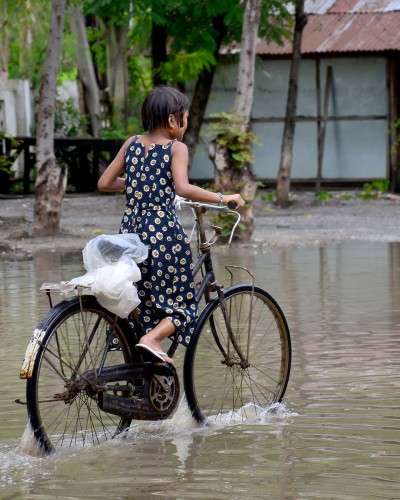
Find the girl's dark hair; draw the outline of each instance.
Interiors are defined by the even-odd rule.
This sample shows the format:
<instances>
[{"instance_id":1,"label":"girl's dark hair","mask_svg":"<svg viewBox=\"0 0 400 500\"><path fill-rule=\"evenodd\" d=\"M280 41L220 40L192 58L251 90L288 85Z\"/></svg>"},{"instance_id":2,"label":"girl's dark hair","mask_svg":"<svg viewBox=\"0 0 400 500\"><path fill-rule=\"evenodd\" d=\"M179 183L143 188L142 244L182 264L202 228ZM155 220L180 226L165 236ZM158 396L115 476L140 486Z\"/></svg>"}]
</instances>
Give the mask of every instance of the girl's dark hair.
<instances>
[{"instance_id":1,"label":"girl's dark hair","mask_svg":"<svg viewBox=\"0 0 400 500\"><path fill-rule=\"evenodd\" d=\"M146 98L142 106L141 114L143 127L145 131L151 131L160 128L164 128L168 127L168 119L169 115L173 114L181 127L182 127L185 112L189 110L189 102L187 97L177 89L165 86L160 86L152 89Z\"/></svg>"}]
</instances>

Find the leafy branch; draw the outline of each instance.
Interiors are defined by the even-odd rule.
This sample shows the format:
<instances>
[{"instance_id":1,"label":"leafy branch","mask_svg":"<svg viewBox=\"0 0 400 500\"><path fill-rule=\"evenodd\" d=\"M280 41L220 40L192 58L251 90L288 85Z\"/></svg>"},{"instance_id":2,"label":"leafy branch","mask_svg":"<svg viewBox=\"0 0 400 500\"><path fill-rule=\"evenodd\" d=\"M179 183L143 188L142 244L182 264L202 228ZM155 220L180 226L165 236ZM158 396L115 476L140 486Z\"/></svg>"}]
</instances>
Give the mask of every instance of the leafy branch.
<instances>
[{"instance_id":1,"label":"leafy branch","mask_svg":"<svg viewBox=\"0 0 400 500\"><path fill-rule=\"evenodd\" d=\"M11 150L15 150L20 145L20 141L17 140L13 137L7 135L4 131L0 131L0 142L9 141L9 152L4 154L0 154L0 172L5 172L9 174L11 173L11 168L14 162L17 158L19 153L15 152L11 154ZM2 150L4 151L5 149L3 146Z\"/></svg>"},{"instance_id":2,"label":"leafy branch","mask_svg":"<svg viewBox=\"0 0 400 500\"><path fill-rule=\"evenodd\" d=\"M216 136L216 142L221 146L226 148L227 150L233 167L239 170L243 169L247 165L253 163L253 152L252 145L255 144L261 146L261 142L255 133L247 130L245 120L241 117L233 113L224 112L211 114L211 118L215 119L209 126L209 130L208 135Z\"/></svg>"}]
</instances>

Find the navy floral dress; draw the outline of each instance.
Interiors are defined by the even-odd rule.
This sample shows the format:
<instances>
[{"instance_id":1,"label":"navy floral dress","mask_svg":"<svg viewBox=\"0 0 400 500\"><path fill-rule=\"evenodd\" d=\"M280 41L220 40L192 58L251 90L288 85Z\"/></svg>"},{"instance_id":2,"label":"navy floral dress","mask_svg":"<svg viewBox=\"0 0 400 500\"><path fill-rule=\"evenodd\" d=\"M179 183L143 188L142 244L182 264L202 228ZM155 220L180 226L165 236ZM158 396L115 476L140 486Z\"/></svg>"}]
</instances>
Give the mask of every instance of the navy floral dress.
<instances>
[{"instance_id":1,"label":"navy floral dress","mask_svg":"<svg viewBox=\"0 0 400 500\"><path fill-rule=\"evenodd\" d=\"M164 145L151 144L146 155L145 146L134 137L125 154L126 186L127 204L121 224L120 233L136 233L148 247L149 255L146 261L139 265L143 278L136 284L141 302L138 307L138 314L143 333L147 333L163 318L171 319L176 328L179 342L185 346L189 343L197 315L197 308L192 271L193 267L190 246L187 236L176 215L174 204L175 190L171 169L171 148L174 141Z\"/></svg>"}]
</instances>

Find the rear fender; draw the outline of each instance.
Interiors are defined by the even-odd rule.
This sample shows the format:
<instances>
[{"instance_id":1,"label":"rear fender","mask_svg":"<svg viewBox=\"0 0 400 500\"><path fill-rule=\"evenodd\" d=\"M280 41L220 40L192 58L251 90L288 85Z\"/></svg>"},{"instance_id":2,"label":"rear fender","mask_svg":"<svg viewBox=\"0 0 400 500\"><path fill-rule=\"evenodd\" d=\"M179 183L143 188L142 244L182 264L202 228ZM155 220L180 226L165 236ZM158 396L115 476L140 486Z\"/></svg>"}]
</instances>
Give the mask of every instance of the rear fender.
<instances>
[{"instance_id":1,"label":"rear fender","mask_svg":"<svg viewBox=\"0 0 400 500\"><path fill-rule=\"evenodd\" d=\"M19 377L21 379L28 379L32 377L33 370L35 363L36 357L40 347L42 345L46 330L39 329L35 329L30 340L28 344L22 364Z\"/></svg>"}]
</instances>

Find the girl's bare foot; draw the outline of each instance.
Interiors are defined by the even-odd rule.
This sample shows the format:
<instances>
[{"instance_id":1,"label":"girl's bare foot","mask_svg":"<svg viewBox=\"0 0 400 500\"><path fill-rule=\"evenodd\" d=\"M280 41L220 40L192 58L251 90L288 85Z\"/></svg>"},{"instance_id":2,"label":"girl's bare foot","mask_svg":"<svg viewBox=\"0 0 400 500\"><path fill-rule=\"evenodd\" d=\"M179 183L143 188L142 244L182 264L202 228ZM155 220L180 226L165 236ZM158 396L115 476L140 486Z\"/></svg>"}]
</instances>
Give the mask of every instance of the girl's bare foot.
<instances>
[{"instance_id":1,"label":"girl's bare foot","mask_svg":"<svg viewBox=\"0 0 400 500\"><path fill-rule=\"evenodd\" d=\"M160 342L164 339L171 335L175 332L175 327L171 320L167 318L164 318L156 325L154 329L150 331L141 337L138 346L140 348L145 349L149 352L155 357L165 361L169 363L174 364L173 359L163 352Z\"/></svg>"},{"instance_id":2,"label":"girl's bare foot","mask_svg":"<svg viewBox=\"0 0 400 500\"><path fill-rule=\"evenodd\" d=\"M155 339L151 332L140 338L140 342L136 346L136 347L144 349L155 357L159 358L159 359L169 363L174 364L174 360L167 355L162 349L161 345L159 341Z\"/></svg>"}]
</instances>

